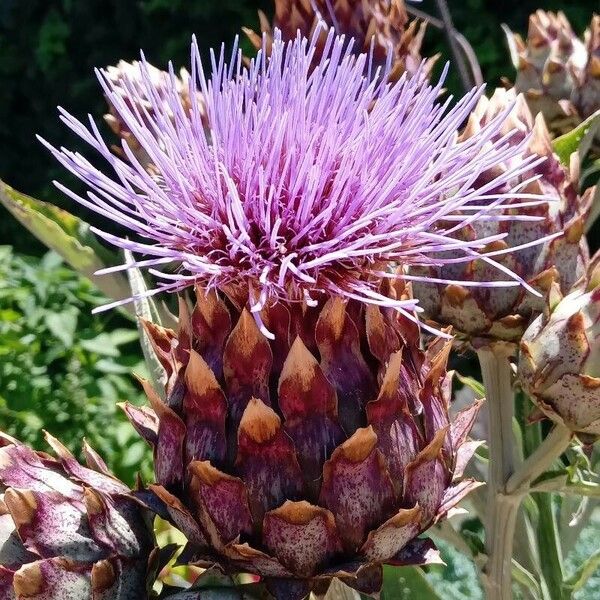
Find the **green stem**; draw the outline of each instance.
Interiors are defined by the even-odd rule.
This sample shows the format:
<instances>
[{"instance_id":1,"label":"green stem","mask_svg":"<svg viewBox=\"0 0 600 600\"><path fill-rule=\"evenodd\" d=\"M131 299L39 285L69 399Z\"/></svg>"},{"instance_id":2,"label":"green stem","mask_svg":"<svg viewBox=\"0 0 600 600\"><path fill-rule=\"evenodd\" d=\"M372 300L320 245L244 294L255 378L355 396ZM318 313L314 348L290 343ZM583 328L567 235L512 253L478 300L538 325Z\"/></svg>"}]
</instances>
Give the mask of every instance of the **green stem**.
<instances>
[{"instance_id":1,"label":"green stem","mask_svg":"<svg viewBox=\"0 0 600 600\"><path fill-rule=\"evenodd\" d=\"M540 425L534 425L525 440L525 453L527 457L508 481L506 488L509 494L523 495L529 491L531 482L541 475L567 448L572 436L571 432L563 426L555 425L549 435L542 441ZM562 568L562 552L556 519L552 507L552 495L537 492L533 497L538 509L537 543L540 559L541 574L549 592L551 598L561 599L564 574Z\"/></svg>"},{"instance_id":2,"label":"green stem","mask_svg":"<svg viewBox=\"0 0 600 600\"><path fill-rule=\"evenodd\" d=\"M539 510L538 535L538 541L541 558L541 568L552 597L557 599L561 598L562 594L564 574L562 568L563 560L556 519L552 506L552 498L550 494L537 493L533 495Z\"/></svg>"},{"instance_id":3,"label":"green stem","mask_svg":"<svg viewBox=\"0 0 600 600\"><path fill-rule=\"evenodd\" d=\"M562 425L556 424L550 433L528 458L521 464L516 472L511 476L506 484L506 490L509 494L518 493L527 493L530 483L546 471L559 456L568 448L572 434L567 428Z\"/></svg>"},{"instance_id":4,"label":"green stem","mask_svg":"<svg viewBox=\"0 0 600 600\"><path fill-rule=\"evenodd\" d=\"M504 347L496 344L480 348L477 352L481 368L483 383L486 391L489 419L489 458L488 491L489 517L485 523L486 533L486 546L489 559L485 569L486 578L485 583L488 600L512 600L512 552L514 535L521 494L509 495L505 493L506 482L515 470L514 437L512 427L514 408L514 399L512 387L512 373L508 354Z\"/></svg>"}]
</instances>

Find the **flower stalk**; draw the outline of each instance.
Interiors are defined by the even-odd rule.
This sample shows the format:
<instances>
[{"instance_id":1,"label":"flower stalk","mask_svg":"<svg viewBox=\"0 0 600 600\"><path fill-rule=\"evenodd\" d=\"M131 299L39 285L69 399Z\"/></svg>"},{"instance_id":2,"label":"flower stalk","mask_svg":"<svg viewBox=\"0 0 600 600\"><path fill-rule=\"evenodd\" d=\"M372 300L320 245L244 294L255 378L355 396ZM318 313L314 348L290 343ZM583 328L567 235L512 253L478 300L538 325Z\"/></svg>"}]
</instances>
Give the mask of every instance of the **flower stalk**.
<instances>
[{"instance_id":1,"label":"flower stalk","mask_svg":"<svg viewBox=\"0 0 600 600\"><path fill-rule=\"evenodd\" d=\"M517 466L514 450L515 441L512 429L514 410L514 395L512 387L512 371L509 359L512 353L511 347L505 344L496 343L480 347L477 352L488 402L490 464L488 478L489 516L486 525L486 543L488 555L484 582L488 600L508 600L512 599L511 579L513 544L519 508L523 497L529 492L530 484L545 471L567 448L572 436L571 431L562 425L556 425L547 437L523 463ZM551 507L545 505L545 527L550 525Z\"/></svg>"},{"instance_id":2,"label":"flower stalk","mask_svg":"<svg viewBox=\"0 0 600 600\"><path fill-rule=\"evenodd\" d=\"M515 469L514 441L512 429L512 423L514 411L514 397L512 387L512 373L509 357L512 349L506 344L495 343L481 347L477 351L488 403L489 427L489 452L490 456L488 482L489 517L486 524L486 545L489 558L485 568L485 584L489 600L508 600L512 599L511 582L511 571L512 549L517 516L521 498L520 494L506 494L506 484Z\"/></svg>"},{"instance_id":3,"label":"flower stalk","mask_svg":"<svg viewBox=\"0 0 600 600\"><path fill-rule=\"evenodd\" d=\"M508 480L506 486L506 492L509 494L521 494L526 493L529 489L530 483L547 470L552 464L568 447L573 433L567 428L561 425L556 424L550 433L536 449L519 467Z\"/></svg>"}]
</instances>

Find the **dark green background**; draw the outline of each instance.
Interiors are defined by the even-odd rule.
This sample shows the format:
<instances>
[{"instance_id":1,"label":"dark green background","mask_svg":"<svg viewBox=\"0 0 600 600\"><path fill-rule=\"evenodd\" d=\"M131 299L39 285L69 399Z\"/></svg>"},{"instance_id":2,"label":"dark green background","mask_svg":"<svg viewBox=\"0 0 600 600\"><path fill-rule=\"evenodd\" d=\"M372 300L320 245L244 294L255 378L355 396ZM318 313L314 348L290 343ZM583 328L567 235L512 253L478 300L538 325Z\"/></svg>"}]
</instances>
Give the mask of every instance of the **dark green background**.
<instances>
[{"instance_id":1,"label":"dark green background","mask_svg":"<svg viewBox=\"0 0 600 600\"><path fill-rule=\"evenodd\" d=\"M36 140L35 132L55 143L76 147L76 140L58 120L56 106L61 105L80 117L89 112L98 116L104 112L104 103L93 74L93 68L116 63L120 59L136 59L142 47L149 61L163 67L170 58L178 66L188 65L190 35L195 32L204 50L224 42L228 45L243 25L257 26L256 9L272 10L272 0L0 0L0 178L26 193L54 202L72 210L79 210L52 187L51 180L58 178L68 182L68 177ZM539 7L555 10L562 7L578 32L582 31L599 5L597 0L539 2L530 0L475 0L453 1L448 2L457 27L473 45L483 68L485 79L492 84L497 84L501 75L513 76L500 23L505 22L514 30L526 31L528 14ZM19 252L38 253L43 249L2 210L0 214L0 244L13 244ZM450 56L442 33L430 28L426 42L426 52L442 51L444 60ZM428 0L415 6L434 14L436 9L433 0ZM451 76L449 87L457 91L456 76Z\"/></svg>"}]
</instances>

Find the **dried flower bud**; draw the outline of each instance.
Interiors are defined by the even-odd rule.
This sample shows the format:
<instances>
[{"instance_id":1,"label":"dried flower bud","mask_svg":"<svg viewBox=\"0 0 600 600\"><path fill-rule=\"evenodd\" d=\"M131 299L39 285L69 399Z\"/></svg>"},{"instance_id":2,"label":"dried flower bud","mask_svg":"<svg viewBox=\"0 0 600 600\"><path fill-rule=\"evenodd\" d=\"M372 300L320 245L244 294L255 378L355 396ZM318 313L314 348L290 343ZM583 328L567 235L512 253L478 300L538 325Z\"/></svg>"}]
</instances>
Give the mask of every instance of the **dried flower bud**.
<instances>
[{"instance_id":1,"label":"dried flower bud","mask_svg":"<svg viewBox=\"0 0 600 600\"><path fill-rule=\"evenodd\" d=\"M521 182L523 191L545 195L550 200L547 205L527 207L523 198L506 202L508 206L501 209L502 218L492 224L478 218L460 231L460 235L469 240L485 235L501 234L505 237L482 249L480 254L489 257L466 264L445 265L413 270L414 275L457 281L448 283L415 282L414 291L429 318L444 325L452 325L462 337L518 342L531 319L544 310L547 296L555 282L563 294L567 293L578 280L585 275L589 254L584 233L584 225L595 189L590 187L582 196L578 195L578 164L574 161L570 170L565 169L553 152L548 132L541 114L534 120L522 96L516 96L514 90L497 89L491 99L482 98L468 121L463 137L474 135L491 119L512 107L499 136L512 130L518 132L508 143L515 143L529 135L528 154L544 159L531 169L519 170L519 163L513 159L499 163L488 173L483 173L474 185L479 186L500 173L515 173L511 185ZM538 298L524 288L501 288L472 285L497 278L500 272L494 262L517 273L533 288L544 296ZM516 212L528 220L513 220ZM490 191L501 193L503 188L493 187Z\"/></svg>"},{"instance_id":2,"label":"dried flower bud","mask_svg":"<svg viewBox=\"0 0 600 600\"><path fill-rule=\"evenodd\" d=\"M410 21L403 0L373 0L365 1L343 0L275 0L275 16L271 25L263 12L259 13L262 32L267 38L268 46L272 43L274 28L281 30L283 39L295 39L298 33L309 39L321 21L334 28L338 34L354 39L356 53L373 51L372 58L373 67L384 66L389 58L392 62L391 78L397 78L404 73L415 74L423 61L420 52L427 23L414 20ZM262 37L253 31L246 28L247 35L256 48L261 49L263 42ZM318 60L326 42L326 29L322 29L315 58ZM438 57L428 58L421 72L429 74Z\"/></svg>"},{"instance_id":3,"label":"dried flower bud","mask_svg":"<svg viewBox=\"0 0 600 600\"><path fill-rule=\"evenodd\" d=\"M517 74L514 85L517 93L523 93L533 114L542 113L552 133L558 135L568 131L600 108L600 17L594 15L589 29L584 33L585 42L576 36L566 16L561 12L556 13L539 10L530 16L528 36L524 41L520 35L507 31L508 41Z\"/></svg>"},{"instance_id":4,"label":"dried flower bud","mask_svg":"<svg viewBox=\"0 0 600 600\"><path fill-rule=\"evenodd\" d=\"M183 110L188 113L191 111L191 100L189 92L189 73L183 67L177 76L161 70L146 62L129 62L122 60L115 66L108 66L105 71L106 81L110 86L111 92L130 107L143 121L150 122L157 117L156 106L160 107L161 116L172 121L175 117L173 103L180 104ZM114 133L122 139L137 160L149 169L153 169L153 160L133 134L110 99L110 94L106 94L110 112L103 117ZM203 124L207 125L206 109L201 95L194 95ZM124 155L122 147L113 147L118 154Z\"/></svg>"}]
</instances>

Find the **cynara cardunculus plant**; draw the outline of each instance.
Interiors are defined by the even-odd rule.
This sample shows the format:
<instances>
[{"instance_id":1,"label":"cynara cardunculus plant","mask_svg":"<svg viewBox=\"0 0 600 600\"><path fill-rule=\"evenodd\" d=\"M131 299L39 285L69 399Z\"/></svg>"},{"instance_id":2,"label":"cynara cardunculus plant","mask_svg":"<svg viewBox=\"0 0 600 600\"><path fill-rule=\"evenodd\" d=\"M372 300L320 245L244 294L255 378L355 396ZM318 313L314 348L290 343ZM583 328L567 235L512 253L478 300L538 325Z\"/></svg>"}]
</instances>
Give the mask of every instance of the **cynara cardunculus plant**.
<instances>
[{"instance_id":1,"label":"cynara cardunculus plant","mask_svg":"<svg viewBox=\"0 0 600 600\"><path fill-rule=\"evenodd\" d=\"M51 148L57 159L90 187L84 198L60 186L70 196L128 231L122 235L96 231L105 240L138 256L118 269L147 267L158 282L150 293L196 287L197 301L191 313L182 298L178 332L144 322L167 378L163 389L144 382L151 408L124 407L135 427L154 449L157 501L190 541L185 557L199 565L216 564L228 573L251 572L263 578L276 598L303 598L311 589L322 591L335 576L366 593L375 594L381 586L382 564L408 564L430 559L430 545L415 537L444 516L476 483L460 478L475 445L466 439L478 405L468 408L451 421L448 411L450 379L445 370L450 343L437 337L425 351L419 346L418 305L402 280L407 266L470 262L484 247L504 238L503 232L464 240L455 234L476 220L496 223L507 201L521 196L529 202L541 202L540 196L527 194L523 177L540 158L524 155L528 140L511 143L512 133L499 134L509 110L485 122L472 136L459 138L457 130L482 95L477 89L451 107L437 103L441 84L430 86L423 77L404 77L390 84L391 60L382 71L369 73L370 56L353 54L351 43L329 31L323 48L319 30L311 40L299 37L287 44L276 31L267 55L264 48L246 68L238 51L228 65L223 54L213 60L211 76L206 77L194 42L188 107L183 105L175 79L159 99L145 61L139 64L139 88L123 83L150 101L149 111L133 98L124 100L105 71L98 74L109 101L157 169L148 172L124 142L122 159L112 153L92 121L88 127L63 111L63 120L110 164L112 174L105 174L80 154ZM508 281L477 281L480 286L519 285L519 278L506 269ZM210 127L207 133L196 96L202 93ZM509 166L482 180L498 163Z\"/></svg>"}]
</instances>

